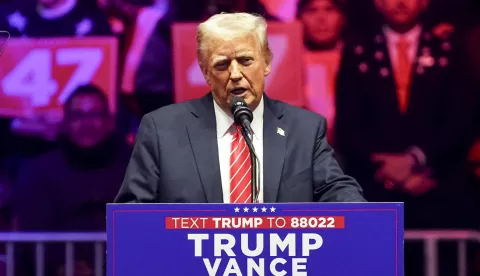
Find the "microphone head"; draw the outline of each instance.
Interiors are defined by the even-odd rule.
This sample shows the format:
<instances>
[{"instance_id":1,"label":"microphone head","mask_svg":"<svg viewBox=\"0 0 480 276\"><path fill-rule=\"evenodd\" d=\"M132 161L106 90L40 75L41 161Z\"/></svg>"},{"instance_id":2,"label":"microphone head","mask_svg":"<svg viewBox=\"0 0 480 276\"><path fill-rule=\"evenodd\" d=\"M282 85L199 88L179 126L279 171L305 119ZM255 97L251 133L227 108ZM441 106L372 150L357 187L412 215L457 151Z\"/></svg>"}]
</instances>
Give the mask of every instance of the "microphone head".
<instances>
[{"instance_id":1,"label":"microphone head","mask_svg":"<svg viewBox=\"0 0 480 276\"><path fill-rule=\"evenodd\" d=\"M242 125L243 120L247 119L251 123L253 119L253 114L251 110L248 107L248 106L245 101L242 97L232 97L230 101L230 110L234 118L235 123Z\"/></svg>"},{"instance_id":2,"label":"microphone head","mask_svg":"<svg viewBox=\"0 0 480 276\"><path fill-rule=\"evenodd\" d=\"M230 110L232 114L235 113L235 110L240 107L248 107L245 101L242 97L238 97L234 96L235 97L231 97L230 104Z\"/></svg>"}]
</instances>

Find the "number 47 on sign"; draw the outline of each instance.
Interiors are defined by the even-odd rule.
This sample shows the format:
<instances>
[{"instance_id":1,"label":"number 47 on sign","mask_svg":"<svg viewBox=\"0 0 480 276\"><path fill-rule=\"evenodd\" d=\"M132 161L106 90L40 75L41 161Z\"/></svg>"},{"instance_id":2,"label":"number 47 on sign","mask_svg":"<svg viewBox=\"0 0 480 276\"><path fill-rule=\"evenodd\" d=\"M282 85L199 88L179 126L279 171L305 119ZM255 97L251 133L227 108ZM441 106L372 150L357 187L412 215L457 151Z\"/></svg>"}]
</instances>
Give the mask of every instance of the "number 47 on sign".
<instances>
[{"instance_id":1,"label":"number 47 on sign","mask_svg":"<svg viewBox=\"0 0 480 276\"><path fill-rule=\"evenodd\" d=\"M84 84L89 82L97 71L103 59L103 54L100 49L92 48L87 49L83 48L73 48L71 49L58 49L55 54L51 49L36 49L31 51L9 74L5 76L2 82L2 87L5 94L13 96L30 97L33 106L43 106L48 104L52 96L56 94L59 88L59 84L52 76L52 70L55 68L53 62L60 66L73 65L77 65L77 68L63 88L58 96L58 101L63 103L69 95L79 84Z\"/></svg>"},{"instance_id":2,"label":"number 47 on sign","mask_svg":"<svg viewBox=\"0 0 480 276\"><path fill-rule=\"evenodd\" d=\"M14 48L15 52L2 56L2 70L0 70L0 110L29 108L35 110L40 108L44 111L59 108L76 88L81 85L92 83L96 85L105 92L112 110L115 102L116 66L117 44L115 38L70 38L66 39L9 39L8 48ZM15 116L20 114L11 114Z\"/></svg>"}]
</instances>

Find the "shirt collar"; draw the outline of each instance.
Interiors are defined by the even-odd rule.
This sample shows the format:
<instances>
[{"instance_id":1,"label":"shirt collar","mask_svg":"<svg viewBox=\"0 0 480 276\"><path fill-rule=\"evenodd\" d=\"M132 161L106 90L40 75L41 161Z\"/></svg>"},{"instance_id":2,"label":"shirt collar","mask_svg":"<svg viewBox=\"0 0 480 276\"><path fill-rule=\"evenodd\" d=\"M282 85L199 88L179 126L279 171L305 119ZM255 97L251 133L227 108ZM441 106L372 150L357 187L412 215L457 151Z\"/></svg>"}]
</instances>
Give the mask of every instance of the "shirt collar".
<instances>
[{"instance_id":1,"label":"shirt collar","mask_svg":"<svg viewBox=\"0 0 480 276\"><path fill-rule=\"evenodd\" d=\"M421 25L417 25L407 32L403 34L401 34L393 30L387 26L384 27L384 31L385 35L389 41L390 40L394 45L399 39L403 38L410 42L410 44L412 44L416 42L420 36L422 30L422 26Z\"/></svg>"},{"instance_id":2,"label":"shirt collar","mask_svg":"<svg viewBox=\"0 0 480 276\"><path fill-rule=\"evenodd\" d=\"M234 122L233 117L229 114L227 114L213 99L214 103L214 107L216 119L217 138L222 138L231 128ZM251 124L252 130L253 130L255 139L261 139L263 136L263 125L264 103L264 99L263 94L259 104L255 110L253 110L253 120Z\"/></svg>"}]
</instances>

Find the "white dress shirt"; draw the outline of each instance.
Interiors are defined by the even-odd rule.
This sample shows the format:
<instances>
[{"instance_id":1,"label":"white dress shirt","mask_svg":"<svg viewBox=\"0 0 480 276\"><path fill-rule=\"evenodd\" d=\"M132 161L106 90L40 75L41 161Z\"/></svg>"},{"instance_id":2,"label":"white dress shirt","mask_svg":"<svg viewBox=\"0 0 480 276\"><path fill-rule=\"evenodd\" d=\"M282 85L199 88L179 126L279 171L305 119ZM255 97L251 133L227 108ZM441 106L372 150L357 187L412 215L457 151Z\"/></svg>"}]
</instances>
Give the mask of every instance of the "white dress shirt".
<instances>
[{"instance_id":1,"label":"white dress shirt","mask_svg":"<svg viewBox=\"0 0 480 276\"><path fill-rule=\"evenodd\" d=\"M422 28L419 24L407 32L403 34L398 33L388 27L384 27L384 32L386 39L387 46L393 68L396 68L397 64L397 58L398 54L397 47L397 42L402 38L406 39L409 43L410 47L409 46L408 56L411 63L413 64L416 57Z\"/></svg>"},{"instance_id":2,"label":"white dress shirt","mask_svg":"<svg viewBox=\"0 0 480 276\"><path fill-rule=\"evenodd\" d=\"M222 110L218 104L214 101L214 107L216 119L217 140L218 144L219 160L224 203L230 203L230 162L231 142L235 129L233 126L234 121L232 117ZM260 171L260 183L256 183L260 188L258 200L263 203L263 123L264 103L263 96L257 108L253 112L253 120L251 124L251 127L254 133L253 142L259 163L259 169L257 166L257 172Z\"/></svg>"}]
</instances>

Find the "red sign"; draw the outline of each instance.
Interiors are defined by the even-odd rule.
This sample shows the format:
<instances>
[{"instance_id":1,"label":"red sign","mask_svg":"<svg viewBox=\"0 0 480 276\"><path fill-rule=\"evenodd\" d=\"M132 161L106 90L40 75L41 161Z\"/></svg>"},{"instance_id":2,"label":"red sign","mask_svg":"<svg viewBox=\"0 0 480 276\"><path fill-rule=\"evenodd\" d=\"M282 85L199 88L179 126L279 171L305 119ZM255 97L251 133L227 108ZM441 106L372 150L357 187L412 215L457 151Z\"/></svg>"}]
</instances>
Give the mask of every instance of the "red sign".
<instances>
[{"instance_id":1,"label":"red sign","mask_svg":"<svg viewBox=\"0 0 480 276\"><path fill-rule=\"evenodd\" d=\"M266 86L265 90L268 96L298 106L303 106L303 62L302 58L303 50L303 46L302 29L300 24L296 22L288 23L268 22L268 37L269 45L273 53L272 70L270 74L266 79ZM173 25L174 72L175 92L175 101L179 102L203 96L209 91L209 87L206 82L198 64L196 52L196 34L197 24L189 23L178 23Z\"/></svg>"},{"instance_id":2,"label":"red sign","mask_svg":"<svg viewBox=\"0 0 480 276\"><path fill-rule=\"evenodd\" d=\"M32 39L18 38L9 40L0 58L0 115L14 117L29 117L40 113L61 112L62 105L72 92L80 85L91 83L95 84L107 94L111 111L116 112L116 97L117 43L116 38L97 38L62 38Z\"/></svg>"}]
</instances>

